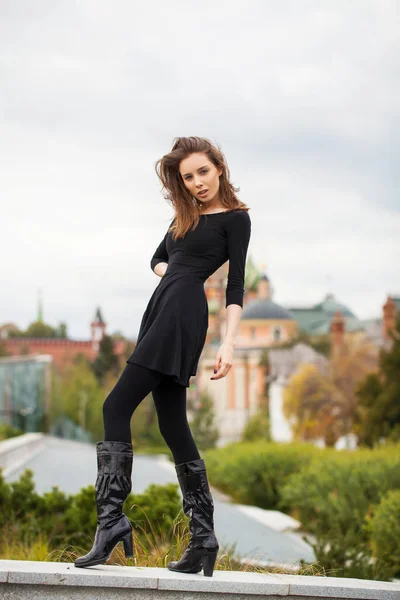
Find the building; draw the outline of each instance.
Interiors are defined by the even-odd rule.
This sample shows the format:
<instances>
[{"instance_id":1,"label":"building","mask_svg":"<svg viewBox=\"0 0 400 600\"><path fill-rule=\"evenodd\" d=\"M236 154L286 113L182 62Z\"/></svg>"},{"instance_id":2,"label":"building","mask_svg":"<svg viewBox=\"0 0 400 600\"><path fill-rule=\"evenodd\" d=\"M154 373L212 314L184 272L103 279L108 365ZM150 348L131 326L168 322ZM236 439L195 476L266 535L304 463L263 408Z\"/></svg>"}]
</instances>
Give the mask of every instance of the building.
<instances>
[{"instance_id":1,"label":"building","mask_svg":"<svg viewBox=\"0 0 400 600\"><path fill-rule=\"evenodd\" d=\"M242 318L239 327L234 354L234 363L227 378L211 381L216 354L223 339L226 323L225 292L229 266L228 262L221 266L204 284L209 307L209 326L205 346L203 350L195 383L188 391L196 402L202 393L207 393L213 399L217 425L220 432L219 446L238 440L248 419L257 412L265 399L265 392L267 369L264 360L266 350L277 347L283 342L291 342L296 336L298 329L294 315L289 311L272 300L272 289L269 279L263 269L257 269L250 257L246 266L245 289Z\"/></svg>"},{"instance_id":2,"label":"building","mask_svg":"<svg viewBox=\"0 0 400 600\"><path fill-rule=\"evenodd\" d=\"M340 312L345 321L345 327L347 332L355 332L364 330L363 322L357 318L355 314L345 305L336 299L333 293L328 293L323 300L316 304L309 307L290 307L289 310L294 316L298 324L299 330L303 331L311 335L325 335L330 333L331 322L336 312Z\"/></svg>"},{"instance_id":3,"label":"building","mask_svg":"<svg viewBox=\"0 0 400 600\"><path fill-rule=\"evenodd\" d=\"M48 355L38 355L36 356L17 356L0 358L0 422L19 428L25 432L32 432L45 430L48 424L47 419L49 414L51 399L51 369L52 357Z\"/></svg>"},{"instance_id":4,"label":"building","mask_svg":"<svg viewBox=\"0 0 400 600\"><path fill-rule=\"evenodd\" d=\"M271 434L271 438L277 442L292 442L293 436L289 421L285 417L283 411L283 390L287 385L292 375L304 364L313 364L322 370L327 367L329 360L326 356L316 351L308 345L303 343L298 343L290 348L271 349L269 352L269 360L270 366L268 375L269 387L269 411Z\"/></svg>"},{"instance_id":5,"label":"building","mask_svg":"<svg viewBox=\"0 0 400 600\"><path fill-rule=\"evenodd\" d=\"M15 325L8 323L0 326L0 339L7 352L10 356L25 355L33 356L45 354L51 356L55 365L60 372L66 364L70 364L76 355L82 354L92 363L97 356L99 349L100 343L106 332L107 325L104 320L102 314L101 309L97 307L94 318L90 324L91 337L87 340L74 340L65 338L53 337L48 338L36 337L11 337L10 332L17 329ZM116 340L114 346L114 352L118 355L123 355L127 344L122 340Z\"/></svg>"},{"instance_id":6,"label":"building","mask_svg":"<svg viewBox=\"0 0 400 600\"><path fill-rule=\"evenodd\" d=\"M220 432L219 446L240 440L244 428L249 418L268 402L272 436L275 441L291 441L290 424L286 422L282 410L282 390L296 369L304 363L318 364L321 369L330 360L307 344L293 343L299 332L305 332L314 337L329 336L333 353L339 348L345 335L360 337L373 342L377 349L388 343L388 332L393 328L400 306L400 297L388 297L383 309L382 317L370 320L361 320L347 307L341 303L330 293L320 302L310 307L300 308L296 307L286 308L274 302L271 283L263 268L258 270L250 256L246 266L245 290L242 316L234 350L233 363L228 376L215 381L211 380L216 354L224 337L226 320L225 291L229 266L228 262L221 266L204 284L209 308L209 326L205 346L201 356L195 381L188 391L195 403L204 392L213 399L216 422ZM269 398L265 398L266 381L269 382ZM294 346L282 349L282 344L290 345L292 341ZM269 368L265 358L268 354Z\"/></svg>"}]
</instances>

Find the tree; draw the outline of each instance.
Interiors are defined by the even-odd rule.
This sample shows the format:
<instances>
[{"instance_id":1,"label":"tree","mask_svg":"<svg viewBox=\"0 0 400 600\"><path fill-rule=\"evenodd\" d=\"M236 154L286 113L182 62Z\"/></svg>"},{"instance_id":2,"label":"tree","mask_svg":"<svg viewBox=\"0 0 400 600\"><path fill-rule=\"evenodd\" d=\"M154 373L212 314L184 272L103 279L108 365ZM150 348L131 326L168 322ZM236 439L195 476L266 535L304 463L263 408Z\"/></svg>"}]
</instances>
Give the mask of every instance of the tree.
<instances>
[{"instance_id":1,"label":"tree","mask_svg":"<svg viewBox=\"0 0 400 600\"><path fill-rule=\"evenodd\" d=\"M21 337L44 338L67 338L67 324L64 322L60 322L57 328L55 328L47 324L42 321L38 320L33 322L29 325L25 331L18 329L14 329L10 330L8 334L10 338Z\"/></svg>"},{"instance_id":2,"label":"tree","mask_svg":"<svg viewBox=\"0 0 400 600\"><path fill-rule=\"evenodd\" d=\"M125 340L127 339L125 335L120 331L122 330L115 330L111 335L111 337L115 340Z\"/></svg>"},{"instance_id":3,"label":"tree","mask_svg":"<svg viewBox=\"0 0 400 600\"><path fill-rule=\"evenodd\" d=\"M379 372L368 375L362 382L357 390L358 408L354 430L358 436L360 444L372 447L384 439L395 441L400 441L400 316L399 314L394 331L389 334L391 342L389 349L381 349L379 357Z\"/></svg>"},{"instance_id":4,"label":"tree","mask_svg":"<svg viewBox=\"0 0 400 600\"><path fill-rule=\"evenodd\" d=\"M102 407L105 397L105 391L99 384L92 370L90 365L84 356L80 356L66 367L62 374L56 376L53 388L53 402L51 408L51 422L53 422L60 416L64 415L68 417L78 425L87 431L91 433L94 439L102 439L104 433Z\"/></svg>"},{"instance_id":5,"label":"tree","mask_svg":"<svg viewBox=\"0 0 400 600\"><path fill-rule=\"evenodd\" d=\"M132 435L134 445L139 449L152 447L165 448L164 452L169 453L168 448L160 431L155 406L151 394L148 394L135 410L131 425Z\"/></svg>"},{"instance_id":6,"label":"tree","mask_svg":"<svg viewBox=\"0 0 400 600\"><path fill-rule=\"evenodd\" d=\"M68 338L67 329L67 324L64 322L60 322L55 332L55 336L59 338L67 339Z\"/></svg>"},{"instance_id":7,"label":"tree","mask_svg":"<svg viewBox=\"0 0 400 600\"><path fill-rule=\"evenodd\" d=\"M334 419L329 414L333 408L334 389L331 384L315 364L304 364L292 376L287 386L283 392L283 411L285 416L291 423L294 437L305 441L321 437L325 439L326 445L333 445L333 440L339 435L334 430Z\"/></svg>"},{"instance_id":8,"label":"tree","mask_svg":"<svg viewBox=\"0 0 400 600\"><path fill-rule=\"evenodd\" d=\"M209 395L206 392L200 395L200 400L193 410L194 416L190 424L191 430L196 443L201 450L215 447L219 437L219 432L215 422L215 416L213 402Z\"/></svg>"},{"instance_id":9,"label":"tree","mask_svg":"<svg viewBox=\"0 0 400 600\"><path fill-rule=\"evenodd\" d=\"M269 377L271 366L270 368L270 363L268 350L264 349L261 354L259 361L258 366L262 368L263 375L264 385L262 393L260 400L260 405L264 406L268 412L269 404L269 392L270 384Z\"/></svg>"},{"instance_id":10,"label":"tree","mask_svg":"<svg viewBox=\"0 0 400 600\"><path fill-rule=\"evenodd\" d=\"M242 441L253 441L261 439L271 441L270 426L269 416L264 408L260 408L247 422L243 430L242 435Z\"/></svg>"},{"instance_id":11,"label":"tree","mask_svg":"<svg viewBox=\"0 0 400 600\"><path fill-rule=\"evenodd\" d=\"M251 441L261 439L271 441L269 406L269 397L270 381L269 377L270 371L270 363L268 350L264 349L261 354L258 365L262 370L262 374L264 386L258 397L258 411L248 419L243 429L241 437L242 441Z\"/></svg>"},{"instance_id":12,"label":"tree","mask_svg":"<svg viewBox=\"0 0 400 600\"><path fill-rule=\"evenodd\" d=\"M346 435L352 431L356 416L359 399L356 393L359 386L366 376L377 370L378 366L378 360L376 348L373 344L362 337L349 337L346 341L341 351L335 353L331 360L329 375L336 392L336 400L338 413L340 421L339 426L339 435Z\"/></svg>"},{"instance_id":13,"label":"tree","mask_svg":"<svg viewBox=\"0 0 400 600\"><path fill-rule=\"evenodd\" d=\"M303 343L312 347L316 351L328 357L330 356L331 352L331 338L330 334L311 335L307 331L300 329L296 333L294 338L289 341L282 342L274 346L277 348L291 348L299 343Z\"/></svg>"},{"instance_id":14,"label":"tree","mask_svg":"<svg viewBox=\"0 0 400 600\"><path fill-rule=\"evenodd\" d=\"M51 326L40 321L35 321L29 325L25 333L25 337L40 338L51 338L56 337L56 330Z\"/></svg>"},{"instance_id":15,"label":"tree","mask_svg":"<svg viewBox=\"0 0 400 600\"><path fill-rule=\"evenodd\" d=\"M316 365L303 365L292 377L287 387L284 391L284 403L283 408L285 416L291 421L295 437L302 439L313 439L317 437L323 437L327 446L333 446L340 437L348 434L352 431L357 411L358 399L356 392L360 383L366 376L377 368L376 352L373 346L362 339L351 337L346 340L340 351L332 356L327 372L320 371Z\"/></svg>"},{"instance_id":16,"label":"tree","mask_svg":"<svg viewBox=\"0 0 400 600\"><path fill-rule=\"evenodd\" d=\"M98 354L92 365L93 371L99 382L102 383L106 374L110 372L115 375L117 375L120 369L118 356L114 352L114 343L112 337L108 335L104 335L100 343Z\"/></svg>"}]
</instances>

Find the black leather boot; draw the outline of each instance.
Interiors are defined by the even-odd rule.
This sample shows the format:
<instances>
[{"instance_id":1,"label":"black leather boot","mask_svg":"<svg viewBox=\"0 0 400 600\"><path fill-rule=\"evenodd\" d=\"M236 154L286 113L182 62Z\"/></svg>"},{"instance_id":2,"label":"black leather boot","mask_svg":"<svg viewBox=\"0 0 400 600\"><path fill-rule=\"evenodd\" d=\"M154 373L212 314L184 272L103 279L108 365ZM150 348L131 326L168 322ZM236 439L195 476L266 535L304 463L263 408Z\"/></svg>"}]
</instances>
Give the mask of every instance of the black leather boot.
<instances>
[{"instance_id":1,"label":"black leather boot","mask_svg":"<svg viewBox=\"0 0 400 600\"><path fill-rule=\"evenodd\" d=\"M122 540L126 557L133 557L133 546L132 525L122 510L124 502L131 490L132 484L131 478L133 457L133 448L131 443L112 441L96 442L98 472L95 487L97 515L97 527L93 546L89 553L77 559L74 564L77 567L86 567L106 563L116 545Z\"/></svg>"},{"instance_id":2,"label":"black leather boot","mask_svg":"<svg viewBox=\"0 0 400 600\"><path fill-rule=\"evenodd\" d=\"M183 508L185 515L190 516L190 526L191 538L188 546L180 560L171 562L167 566L169 570L187 573L199 573L203 568L204 576L212 576L219 547L214 531L214 524L213 519L214 505L208 483L205 464L203 458L175 465L179 483L183 497Z\"/></svg>"}]
</instances>

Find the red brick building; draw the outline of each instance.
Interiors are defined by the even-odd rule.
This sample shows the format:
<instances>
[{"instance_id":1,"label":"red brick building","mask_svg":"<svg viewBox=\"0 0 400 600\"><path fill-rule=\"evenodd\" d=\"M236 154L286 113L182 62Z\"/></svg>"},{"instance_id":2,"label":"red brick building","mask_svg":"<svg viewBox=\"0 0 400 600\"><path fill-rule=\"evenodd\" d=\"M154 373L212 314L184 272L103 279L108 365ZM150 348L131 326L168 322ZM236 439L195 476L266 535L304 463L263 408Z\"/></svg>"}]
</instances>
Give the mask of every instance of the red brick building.
<instances>
[{"instance_id":1,"label":"red brick building","mask_svg":"<svg viewBox=\"0 0 400 600\"><path fill-rule=\"evenodd\" d=\"M91 362L95 359L99 350L99 345L105 334L107 325L103 319L100 308L97 308L94 319L90 325L91 331L91 339L82 341L60 338L51 338L9 337L10 331L18 329L11 322L0 326L0 339L8 354L12 356L21 355L31 355L44 354L51 355L58 370L62 370L65 365L70 363L76 355L82 354ZM120 356L124 354L126 347L126 342L123 340L116 340L114 347L114 352Z\"/></svg>"}]
</instances>

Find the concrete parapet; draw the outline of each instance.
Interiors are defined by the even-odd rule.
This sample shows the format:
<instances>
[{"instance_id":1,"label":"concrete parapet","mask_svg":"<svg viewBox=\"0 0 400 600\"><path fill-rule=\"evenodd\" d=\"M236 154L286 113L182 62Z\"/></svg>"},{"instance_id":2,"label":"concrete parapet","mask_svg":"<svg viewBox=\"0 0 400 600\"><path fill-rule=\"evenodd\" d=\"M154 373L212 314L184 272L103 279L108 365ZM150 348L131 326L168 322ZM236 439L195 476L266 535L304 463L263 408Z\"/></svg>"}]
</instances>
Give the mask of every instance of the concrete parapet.
<instances>
[{"instance_id":1,"label":"concrete parapet","mask_svg":"<svg viewBox=\"0 0 400 600\"><path fill-rule=\"evenodd\" d=\"M242 600L246 599L259 600L266 598L270 600L307 598L311 600L341 600L345 599L360 600L400 600L400 583L393 583L358 579L277 574L267 574L232 571L214 571L213 577L207 578L202 573L194 575L175 573L163 568L157 568L104 565L82 569L74 567L73 563L68 563L0 560L0 596L2 600L21 599L34 600L38 599L55 600L63 599L80 600L140 600L201 600L210 599L213 595L220 600Z\"/></svg>"},{"instance_id":2,"label":"concrete parapet","mask_svg":"<svg viewBox=\"0 0 400 600\"><path fill-rule=\"evenodd\" d=\"M39 451L44 448L46 436L42 433L28 433L1 441L0 442L0 468L2 468L4 477L8 476L13 471L18 468Z\"/></svg>"}]
</instances>

